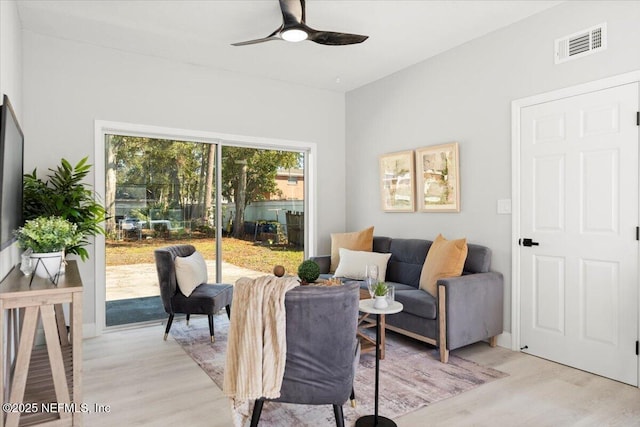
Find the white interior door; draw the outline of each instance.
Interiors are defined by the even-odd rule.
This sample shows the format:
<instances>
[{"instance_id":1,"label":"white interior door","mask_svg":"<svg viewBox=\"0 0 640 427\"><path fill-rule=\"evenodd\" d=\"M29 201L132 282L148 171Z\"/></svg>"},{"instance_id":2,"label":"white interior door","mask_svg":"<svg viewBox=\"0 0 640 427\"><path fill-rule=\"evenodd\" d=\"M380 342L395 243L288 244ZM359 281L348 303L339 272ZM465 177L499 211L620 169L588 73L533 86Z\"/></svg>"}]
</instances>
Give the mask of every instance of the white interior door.
<instances>
[{"instance_id":1,"label":"white interior door","mask_svg":"<svg viewBox=\"0 0 640 427\"><path fill-rule=\"evenodd\" d=\"M525 352L638 386L638 357L635 350L638 337L638 266L639 244L636 233L639 222L638 201L638 128L636 121L639 97L638 83L634 83L526 107L521 110L521 190L520 238L532 239L519 246L521 299L520 342Z\"/></svg>"}]
</instances>

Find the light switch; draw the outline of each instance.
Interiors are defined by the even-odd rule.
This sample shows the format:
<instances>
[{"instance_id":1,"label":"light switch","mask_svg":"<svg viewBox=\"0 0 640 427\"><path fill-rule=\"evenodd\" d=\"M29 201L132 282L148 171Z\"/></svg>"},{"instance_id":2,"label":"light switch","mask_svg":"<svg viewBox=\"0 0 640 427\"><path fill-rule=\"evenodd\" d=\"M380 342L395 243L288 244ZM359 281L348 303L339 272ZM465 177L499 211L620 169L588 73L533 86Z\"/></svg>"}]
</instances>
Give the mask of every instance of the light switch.
<instances>
[{"instance_id":1,"label":"light switch","mask_svg":"<svg viewBox=\"0 0 640 427\"><path fill-rule=\"evenodd\" d=\"M511 214L511 199L499 199L497 202L497 213L500 214Z\"/></svg>"}]
</instances>

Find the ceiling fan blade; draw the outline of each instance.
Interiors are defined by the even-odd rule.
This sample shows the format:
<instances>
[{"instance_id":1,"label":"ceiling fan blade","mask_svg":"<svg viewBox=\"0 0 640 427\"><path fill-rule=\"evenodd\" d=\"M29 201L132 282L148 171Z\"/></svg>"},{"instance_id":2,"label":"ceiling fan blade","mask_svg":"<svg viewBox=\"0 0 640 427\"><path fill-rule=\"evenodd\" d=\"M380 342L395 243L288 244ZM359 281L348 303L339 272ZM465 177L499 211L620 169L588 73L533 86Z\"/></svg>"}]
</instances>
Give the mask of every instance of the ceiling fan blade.
<instances>
[{"instance_id":1,"label":"ceiling fan blade","mask_svg":"<svg viewBox=\"0 0 640 427\"><path fill-rule=\"evenodd\" d=\"M294 26L305 22L305 0L279 0L280 7L282 12L283 18L284 27Z\"/></svg>"},{"instance_id":2,"label":"ceiling fan blade","mask_svg":"<svg viewBox=\"0 0 640 427\"><path fill-rule=\"evenodd\" d=\"M232 42L232 46L243 46L261 43L274 40L281 40L281 38L274 36L269 36L264 38L246 41L233 43Z\"/></svg>"},{"instance_id":3,"label":"ceiling fan blade","mask_svg":"<svg viewBox=\"0 0 640 427\"><path fill-rule=\"evenodd\" d=\"M258 39L251 40L240 42L232 43L233 46L242 46L256 44L273 40L282 40L280 36L279 35L282 30L282 26L279 27L279 28L274 31L269 35L266 37Z\"/></svg>"},{"instance_id":4,"label":"ceiling fan blade","mask_svg":"<svg viewBox=\"0 0 640 427\"><path fill-rule=\"evenodd\" d=\"M369 38L368 36L355 34L313 30L307 34L309 34L308 40L325 45L347 45L361 43Z\"/></svg>"}]
</instances>

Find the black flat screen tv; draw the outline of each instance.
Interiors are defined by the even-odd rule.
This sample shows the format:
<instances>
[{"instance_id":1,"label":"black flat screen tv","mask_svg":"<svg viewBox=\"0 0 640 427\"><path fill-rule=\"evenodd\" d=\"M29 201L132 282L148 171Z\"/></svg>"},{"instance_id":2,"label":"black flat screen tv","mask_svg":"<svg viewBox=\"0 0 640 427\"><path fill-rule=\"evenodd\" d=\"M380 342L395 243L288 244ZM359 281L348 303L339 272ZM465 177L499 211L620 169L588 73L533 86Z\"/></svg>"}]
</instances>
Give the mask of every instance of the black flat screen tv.
<instances>
[{"instance_id":1,"label":"black flat screen tv","mask_svg":"<svg viewBox=\"0 0 640 427\"><path fill-rule=\"evenodd\" d=\"M12 244L15 240L13 233L15 229L23 225L23 154L24 136L12 106L7 95L4 95L0 113L0 181L0 250L3 250Z\"/></svg>"}]
</instances>

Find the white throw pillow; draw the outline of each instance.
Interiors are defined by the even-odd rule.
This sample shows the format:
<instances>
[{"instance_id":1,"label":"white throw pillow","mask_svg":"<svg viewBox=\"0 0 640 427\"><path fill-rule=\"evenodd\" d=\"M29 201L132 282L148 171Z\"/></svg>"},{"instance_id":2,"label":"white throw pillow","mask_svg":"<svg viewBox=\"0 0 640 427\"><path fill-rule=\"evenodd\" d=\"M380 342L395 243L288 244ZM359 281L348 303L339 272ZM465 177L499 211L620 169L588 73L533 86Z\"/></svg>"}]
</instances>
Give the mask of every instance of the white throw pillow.
<instances>
[{"instance_id":1,"label":"white throw pillow","mask_svg":"<svg viewBox=\"0 0 640 427\"><path fill-rule=\"evenodd\" d=\"M366 268L367 265L374 264L378 266L379 281L385 281L387 263L391 255L390 253L382 253L363 251L354 251L347 249L339 248L340 260L335 272L335 277L340 277L361 280L365 280Z\"/></svg>"},{"instance_id":2,"label":"white throw pillow","mask_svg":"<svg viewBox=\"0 0 640 427\"><path fill-rule=\"evenodd\" d=\"M197 251L191 255L186 257L176 257L175 262L176 278L179 289L186 297L190 296L194 289L199 285L207 282L208 278L206 262L201 254Z\"/></svg>"}]
</instances>

